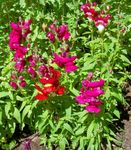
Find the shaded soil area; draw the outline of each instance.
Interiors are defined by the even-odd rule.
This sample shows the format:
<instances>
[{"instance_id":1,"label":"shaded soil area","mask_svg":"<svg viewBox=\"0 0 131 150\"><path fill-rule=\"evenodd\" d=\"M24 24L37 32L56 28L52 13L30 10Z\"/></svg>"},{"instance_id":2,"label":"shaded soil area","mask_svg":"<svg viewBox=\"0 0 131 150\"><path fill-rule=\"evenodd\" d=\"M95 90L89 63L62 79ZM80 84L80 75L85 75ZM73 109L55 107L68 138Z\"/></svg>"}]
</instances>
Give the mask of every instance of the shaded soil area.
<instances>
[{"instance_id":1,"label":"shaded soil area","mask_svg":"<svg viewBox=\"0 0 131 150\"><path fill-rule=\"evenodd\" d=\"M129 105L128 106L126 110L127 114L126 119L124 118L123 117L124 129L123 144L123 149L126 150L131 150L131 84L127 84L125 89L126 95L125 93L125 98L126 98Z\"/></svg>"}]
</instances>

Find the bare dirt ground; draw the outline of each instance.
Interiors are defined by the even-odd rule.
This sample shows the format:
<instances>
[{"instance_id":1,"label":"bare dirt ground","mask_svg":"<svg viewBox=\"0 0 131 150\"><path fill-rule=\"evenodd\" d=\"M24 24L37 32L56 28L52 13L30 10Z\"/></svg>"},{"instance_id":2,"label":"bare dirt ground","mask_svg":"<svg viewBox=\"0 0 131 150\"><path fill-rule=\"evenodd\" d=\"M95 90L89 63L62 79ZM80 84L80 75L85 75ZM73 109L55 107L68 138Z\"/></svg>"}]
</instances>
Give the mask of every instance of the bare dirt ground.
<instances>
[{"instance_id":1,"label":"bare dirt ground","mask_svg":"<svg viewBox=\"0 0 131 150\"><path fill-rule=\"evenodd\" d=\"M128 94L125 95L125 99L126 98L129 105L128 107L127 114L126 118L128 119L124 120L123 121L124 125L124 129L123 144L123 149L126 150L131 150L131 84L127 86L125 90L125 92Z\"/></svg>"}]
</instances>

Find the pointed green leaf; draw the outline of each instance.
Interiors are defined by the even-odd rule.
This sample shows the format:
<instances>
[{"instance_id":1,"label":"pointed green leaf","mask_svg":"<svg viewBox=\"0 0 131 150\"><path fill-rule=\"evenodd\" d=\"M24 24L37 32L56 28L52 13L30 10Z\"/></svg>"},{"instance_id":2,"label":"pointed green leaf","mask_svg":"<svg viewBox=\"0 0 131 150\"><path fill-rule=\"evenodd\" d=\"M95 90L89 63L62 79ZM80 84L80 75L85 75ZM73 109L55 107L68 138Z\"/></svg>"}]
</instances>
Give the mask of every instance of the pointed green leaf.
<instances>
[{"instance_id":1,"label":"pointed green leaf","mask_svg":"<svg viewBox=\"0 0 131 150\"><path fill-rule=\"evenodd\" d=\"M20 123L21 122L21 118L19 110L15 107L14 111L14 115L13 113L15 119Z\"/></svg>"}]
</instances>

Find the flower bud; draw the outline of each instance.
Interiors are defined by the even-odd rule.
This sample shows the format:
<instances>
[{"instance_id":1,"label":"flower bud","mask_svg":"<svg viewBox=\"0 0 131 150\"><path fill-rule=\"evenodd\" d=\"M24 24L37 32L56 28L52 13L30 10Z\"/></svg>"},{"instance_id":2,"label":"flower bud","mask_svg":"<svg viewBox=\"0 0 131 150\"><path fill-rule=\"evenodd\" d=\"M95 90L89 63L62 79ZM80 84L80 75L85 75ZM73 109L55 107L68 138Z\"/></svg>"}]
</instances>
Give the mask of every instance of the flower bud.
<instances>
[{"instance_id":1,"label":"flower bud","mask_svg":"<svg viewBox=\"0 0 131 150\"><path fill-rule=\"evenodd\" d=\"M15 89L19 88L18 87L18 84L17 86L16 82L11 81L10 84L11 87Z\"/></svg>"},{"instance_id":2,"label":"flower bud","mask_svg":"<svg viewBox=\"0 0 131 150\"><path fill-rule=\"evenodd\" d=\"M27 72L31 75L32 79L34 76L35 78L37 74L36 73L32 67L29 67L27 70Z\"/></svg>"},{"instance_id":3,"label":"flower bud","mask_svg":"<svg viewBox=\"0 0 131 150\"><path fill-rule=\"evenodd\" d=\"M25 82L24 80L19 83L19 84L21 87L25 87L27 85L26 80Z\"/></svg>"}]
</instances>

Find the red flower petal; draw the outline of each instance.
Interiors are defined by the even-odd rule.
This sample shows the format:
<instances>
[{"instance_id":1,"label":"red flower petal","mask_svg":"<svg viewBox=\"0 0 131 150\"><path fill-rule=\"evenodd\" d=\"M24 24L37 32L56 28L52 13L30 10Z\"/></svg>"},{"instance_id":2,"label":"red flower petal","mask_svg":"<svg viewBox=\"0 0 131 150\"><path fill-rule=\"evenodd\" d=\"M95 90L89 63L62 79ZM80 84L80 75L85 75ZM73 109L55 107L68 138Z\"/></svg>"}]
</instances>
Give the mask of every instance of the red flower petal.
<instances>
[{"instance_id":1,"label":"red flower petal","mask_svg":"<svg viewBox=\"0 0 131 150\"><path fill-rule=\"evenodd\" d=\"M51 86L47 86L49 87L44 87L43 92L46 94L50 94L48 93L55 92L56 91L55 87Z\"/></svg>"},{"instance_id":2,"label":"red flower petal","mask_svg":"<svg viewBox=\"0 0 131 150\"><path fill-rule=\"evenodd\" d=\"M38 94L34 97L37 99L41 101L49 98L47 97L49 96L42 94Z\"/></svg>"},{"instance_id":3,"label":"red flower petal","mask_svg":"<svg viewBox=\"0 0 131 150\"><path fill-rule=\"evenodd\" d=\"M64 94L65 90L65 88L64 87L60 87L57 91L56 93L59 95L60 95Z\"/></svg>"},{"instance_id":4,"label":"red flower petal","mask_svg":"<svg viewBox=\"0 0 131 150\"><path fill-rule=\"evenodd\" d=\"M36 89L41 92L43 93L43 91L39 86L35 84Z\"/></svg>"}]
</instances>

